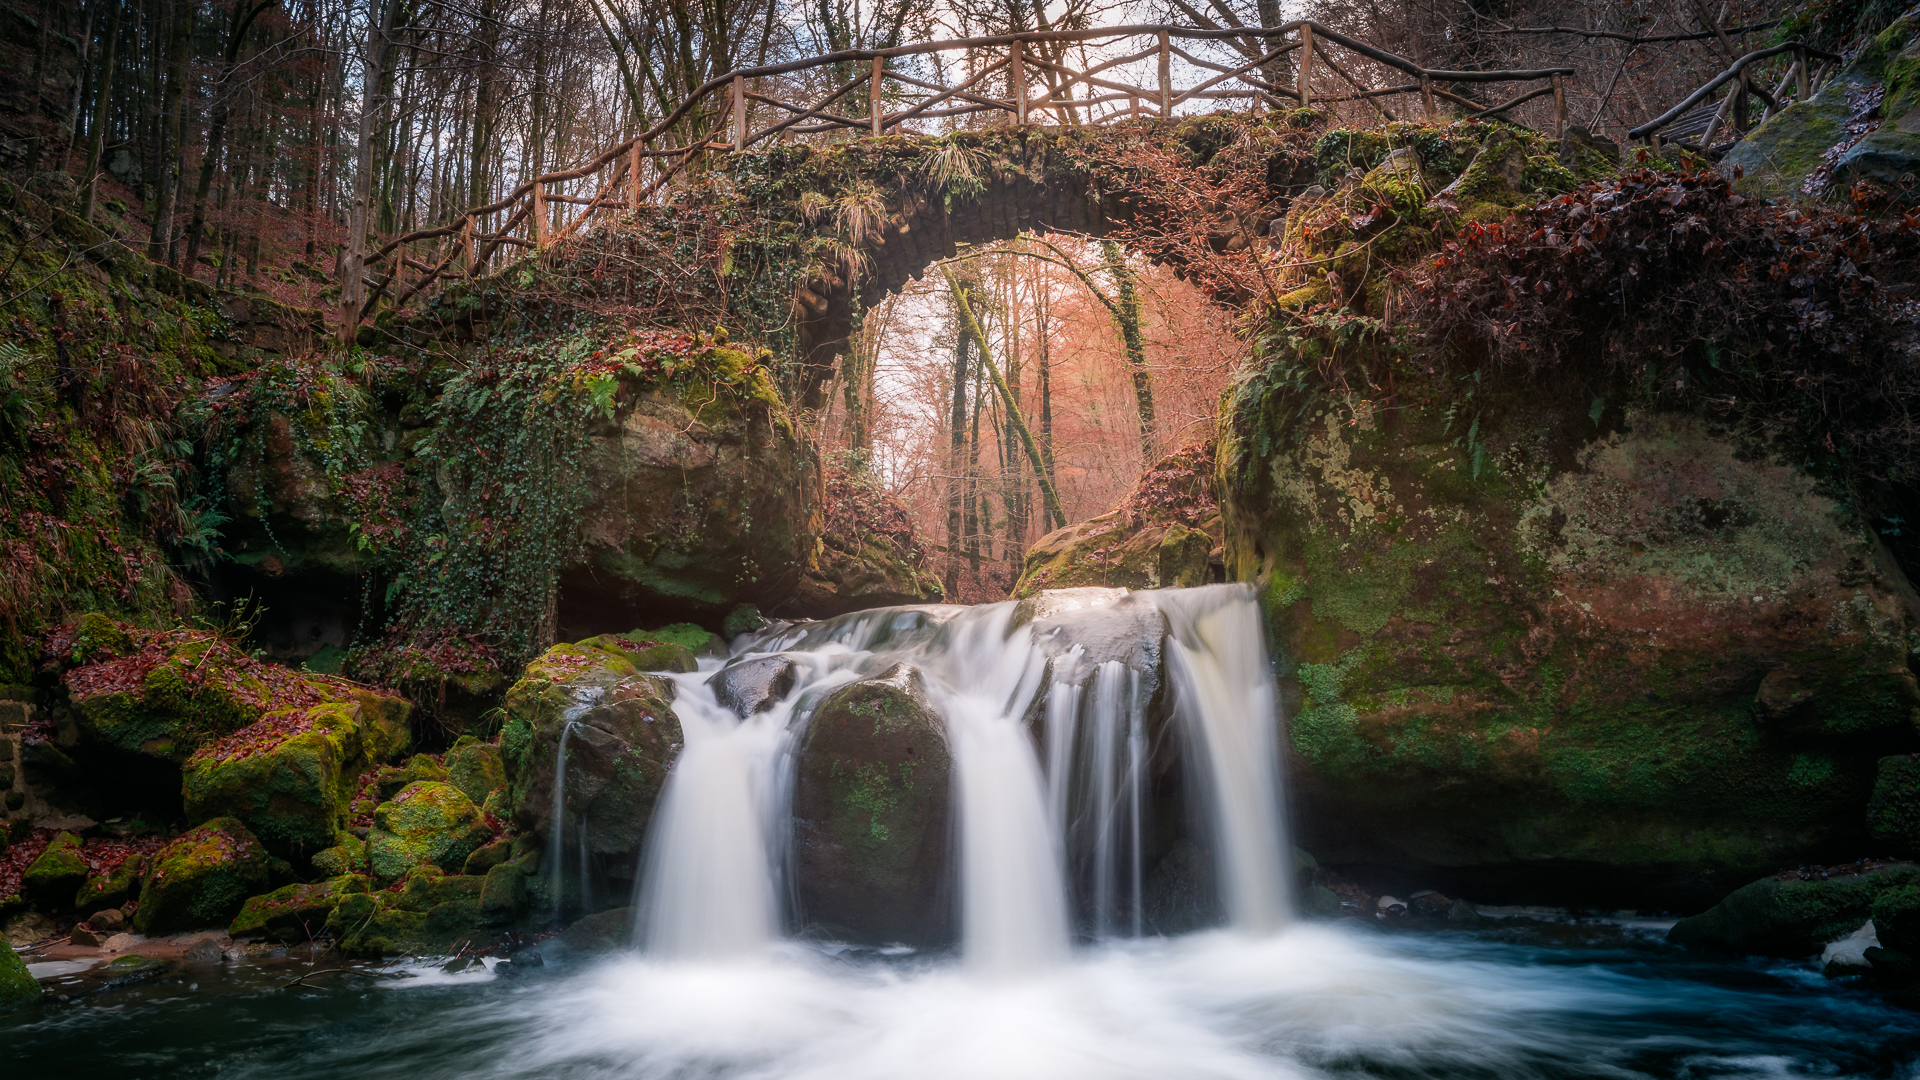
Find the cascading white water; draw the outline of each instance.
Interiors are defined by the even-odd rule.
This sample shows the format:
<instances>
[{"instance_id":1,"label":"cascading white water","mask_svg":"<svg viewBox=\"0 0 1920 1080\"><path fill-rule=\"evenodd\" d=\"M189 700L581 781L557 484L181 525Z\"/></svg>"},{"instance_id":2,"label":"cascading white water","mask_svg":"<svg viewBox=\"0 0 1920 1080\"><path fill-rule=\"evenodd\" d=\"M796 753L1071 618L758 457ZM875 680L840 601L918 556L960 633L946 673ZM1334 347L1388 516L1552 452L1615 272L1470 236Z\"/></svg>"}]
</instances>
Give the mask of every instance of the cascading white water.
<instances>
[{"instance_id":1,"label":"cascading white water","mask_svg":"<svg viewBox=\"0 0 1920 1080\"><path fill-rule=\"evenodd\" d=\"M1244 931L1269 932L1283 927L1292 914L1285 874L1287 845L1279 778L1275 692L1257 605L1245 587L1214 586L1154 594L1172 629L1167 655L1175 687L1175 706L1203 749L1217 847L1216 855L1221 891L1231 924Z\"/></svg>"},{"instance_id":2,"label":"cascading white water","mask_svg":"<svg viewBox=\"0 0 1920 1080\"><path fill-rule=\"evenodd\" d=\"M568 718L563 723L556 753L553 792L545 857L547 890L551 909L550 918L557 921L563 916L564 879L563 870L565 795L567 770L567 745L577 722ZM583 871L586 866L584 842L581 848Z\"/></svg>"},{"instance_id":3,"label":"cascading white water","mask_svg":"<svg viewBox=\"0 0 1920 1080\"><path fill-rule=\"evenodd\" d=\"M997 974L1048 968L1066 957L1071 941L1069 909L1088 911L1095 936L1143 932L1150 705L1141 672L1154 670L1166 636L1174 712L1203 766L1207 818L1213 823L1221 895L1235 927L1274 930L1287 920L1273 691L1252 594L1244 588L1212 587L1129 596L1122 590L1095 590L1042 604L1037 617L1018 622L1018 604L881 610L764 633L743 643L733 662L781 655L797 665L791 689L743 720L720 703L710 682L717 663L673 677L685 744L655 812L640 897L641 939L654 955L682 958L738 955L764 949L778 937L795 740L813 706L835 687L906 661L921 671L929 702L943 721L952 763L962 950L970 969ZM1068 874L1068 849L1075 849L1084 877Z\"/></svg>"}]
</instances>

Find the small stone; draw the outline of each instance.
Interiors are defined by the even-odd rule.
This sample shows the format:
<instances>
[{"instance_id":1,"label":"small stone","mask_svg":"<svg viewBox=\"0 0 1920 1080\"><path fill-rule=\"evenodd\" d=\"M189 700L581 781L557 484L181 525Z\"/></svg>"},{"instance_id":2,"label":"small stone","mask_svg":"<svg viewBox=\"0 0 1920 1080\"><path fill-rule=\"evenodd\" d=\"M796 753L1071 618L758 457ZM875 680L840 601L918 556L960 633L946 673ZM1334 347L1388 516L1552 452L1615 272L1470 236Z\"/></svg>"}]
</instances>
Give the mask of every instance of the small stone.
<instances>
[{"instance_id":1,"label":"small stone","mask_svg":"<svg viewBox=\"0 0 1920 1080\"><path fill-rule=\"evenodd\" d=\"M1823 950L1821 960L1822 973L1829 977L1864 976L1870 974L1872 966L1866 955L1868 949L1882 947L1873 920L1869 920L1850 934L1828 943Z\"/></svg>"},{"instance_id":2,"label":"small stone","mask_svg":"<svg viewBox=\"0 0 1920 1080\"><path fill-rule=\"evenodd\" d=\"M95 931L110 934L116 933L124 929L127 924L126 918L123 912L117 908L110 908L96 912L86 921Z\"/></svg>"},{"instance_id":3,"label":"small stone","mask_svg":"<svg viewBox=\"0 0 1920 1080\"><path fill-rule=\"evenodd\" d=\"M218 963L224 958L225 950L217 939L208 938L202 940L191 947L184 954L186 960L195 963Z\"/></svg>"},{"instance_id":4,"label":"small stone","mask_svg":"<svg viewBox=\"0 0 1920 1080\"><path fill-rule=\"evenodd\" d=\"M69 944L86 947L97 947L101 944L102 938L96 935L84 922L75 926L69 934Z\"/></svg>"},{"instance_id":5,"label":"small stone","mask_svg":"<svg viewBox=\"0 0 1920 1080\"><path fill-rule=\"evenodd\" d=\"M1376 909L1378 913L1386 915L1404 915L1407 911L1407 903L1390 895L1381 895L1376 902Z\"/></svg>"}]
</instances>

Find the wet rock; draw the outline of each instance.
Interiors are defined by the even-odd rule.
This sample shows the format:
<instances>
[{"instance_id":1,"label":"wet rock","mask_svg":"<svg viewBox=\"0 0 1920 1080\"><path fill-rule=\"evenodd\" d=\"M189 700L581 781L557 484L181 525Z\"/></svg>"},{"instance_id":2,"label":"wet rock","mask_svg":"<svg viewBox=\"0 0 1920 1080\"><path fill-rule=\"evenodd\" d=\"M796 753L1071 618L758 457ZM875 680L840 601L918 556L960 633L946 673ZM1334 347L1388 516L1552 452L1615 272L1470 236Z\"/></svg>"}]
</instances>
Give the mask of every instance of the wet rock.
<instances>
[{"instance_id":1,"label":"wet rock","mask_svg":"<svg viewBox=\"0 0 1920 1080\"><path fill-rule=\"evenodd\" d=\"M302 858L329 846L346 820L360 773L404 749L411 738L408 720L411 706L402 698L357 689L334 700L300 710L273 713L229 737L203 746L185 764L182 787L189 821L224 816L240 819L277 855Z\"/></svg>"},{"instance_id":2,"label":"wet rock","mask_svg":"<svg viewBox=\"0 0 1920 1080\"><path fill-rule=\"evenodd\" d=\"M1904 854L1920 854L1920 755L1899 755L1879 759L1874 785L1867 807L1868 826L1874 840L1887 845Z\"/></svg>"},{"instance_id":3,"label":"wet rock","mask_svg":"<svg viewBox=\"0 0 1920 1080\"><path fill-rule=\"evenodd\" d=\"M502 839L493 841L475 850L465 861L462 867L462 873L469 875L483 876L510 857L512 845L510 841Z\"/></svg>"},{"instance_id":4,"label":"wet rock","mask_svg":"<svg viewBox=\"0 0 1920 1080\"><path fill-rule=\"evenodd\" d=\"M396 955L425 947L427 914L399 909L387 892L354 894L344 898L328 918L328 930L335 937L341 952L349 956L373 956Z\"/></svg>"},{"instance_id":5,"label":"wet rock","mask_svg":"<svg viewBox=\"0 0 1920 1080\"><path fill-rule=\"evenodd\" d=\"M1911 883L1885 890L1874 900L1871 910L1872 920L1876 930L1877 944L1899 950L1913 956L1920 956L1920 875Z\"/></svg>"},{"instance_id":6,"label":"wet rock","mask_svg":"<svg viewBox=\"0 0 1920 1080\"><path fill-rule=\"evenodd\" d=\"M450 784L429 781L413 782L377 807L368 841L368 865L375 880L389 882L420 866L460 867L472 852L493 839L492 830L485 824L471 800Z\"/></svg>"},{"instance_id":7,"label":"wet rock","mask_svg":"<svg viewBox=\"0 0 1920 1080\"><path fill-rule=\"evenodd\" d=\"M29 973L25 964L16 954L11 944L4 940L0 940L0 1008L11 1008L38 1000L43 992L37 980Z\"/></svg>"},{"instance_id":8,"label":"wet rock","mask_svg":"<svg viewBox=\"0 0 1920 1080\"><path fill-rule=\"evenodd\" d=\"M85 922L74 926L69 935L69 944L87 947L98 947L101 943L104 936L98 935Z\"/></svg>"},{"instance_id":9,"label":"wet rock","mask_svg":"<svg viewBox=\"0 0 1920 1080\"><path fill-rule=\"evenodd\" d=\"M50 937L56 932L56 926L50 918L38 912L27 911L14 914L7 918L4 931L5 940L16 948L23 947Z\"/></svg>"},{"instance_id":10,"label":"wet rock","mask_svg":"<svg viewBox=\"0 0 1920 1080\"><path fill-rule=\"evenodd\" d=\"M225 948L219 940L214 938L205 938L191 945L182 955L185 961L196 964L216 964L222 962L225 956Z\"/></svg>"},{"instance_id":11,"label":"wet rock","mask_svg":"<svg viewBox=\"0 0 1920 1080\"><path fill-rule=\"evenodd\" d=\"M1920 883L1920 868L1905 865L1880 868L1866 873L1807 881L1766 878L1743 887L1704 913L1681 920L1669 931L1669 940L1680 945L1720 951L1799 958L1817 955L1827 943L1848 936L1874 914L1876 903L1885 895Z\"/></svg>"},{"instance_id":12,"label":"wet rock","mask_svg":"<svg viewBox=\"0 0 1920 1080\"><path fill-rule=\"evenodd\" d=\"M109 936L124 930L129 924L123 912L117 908L110 908L94 912L86 921L96 932Z\"/></svg>"},{"instance_id":13,"label":"wet rock","mask_svg":"<svg viewBox=\"0 0 1920 1080\"><path fill-rule=\"evenodd\" d=\"M1375 900L1375 911L1378 915L1395 917L1407 915L1408 911L1407 902L1390 895L1382 895Z\"/></svg>"},{"instance_id":14,"label":"wet rock","mask_svg":"<svg viewBox=\"0 0 1920 1080\"><path fill-rule=\"evenodd\" d=\"M581 640L578 644L583 647L598 649L624 659L640 672L690 672L698 669L697 659L689 646L679 641L654 639L639 630L625 634L605 634Z\"/></svg>"},{"instance_id":15,"label":"wet rock","mask_svg":"<svg viewBox=\"0 0 1920 1080\"><path fill-rule=\"evenodd\" d=\"M1149 925L1159 933L1168 935L1185 933L1219 923L1224 915L1217 896L1216 871L1211 852L1188 839L1182 838L1175 842L1155 866L1145 882L1143 901Z\"/></svg>"},{"instance_id":16,"label":"wet rock","mask_svg":"<svg viewBox=\"0 0 1920 1080\"><path fill-rule=\"evenodd\" d=\"M42 852L26 869L22 877L20 888L22 895L44 910L65 910L71 906L77 893L88 880L89 870L82 854L82 840L73 833L63 832L56 835Z\"/></svg>"},{"instance_id":17,"label":"wet rock","mask_svg":"<svg viewBox=\"0 0 1920 1080\"><path fill-rule=\"evenodd\" d=\"M1338 894L1324 886L1310 885L1300 891L1300 906L1301 914L1310 918L1332 918L1340 915L1340 900Z\"/></svg>"},{"instance_id":18,"label":"wet rock","mask_svg":"<svg viewBox=\"0 0 1920 1080\"><path fill-rule=\"evenodd\" d=\"M796 676L796 665L785 656L768 656L731 663L714 674L708 681L719 703L743 718L770 707L793 689Z\"/></svg>"},{"instance_id":19,"label":"wet rock","mask_svg":"<svg viewBox=\"0 0 1920 1080\"><path fill-rule=\"evenodd\" d=\"M229 936L236 939L263 938L286 942L308 941L322 932L331 913L346 896L366 892L370 883L366 876L345 875L317 883L288 885L271 892L249 898L228 929Z\"/></svg>"},{"instance_id":20,"label":"wet rock","mask_svg":"<svg viewBox=\"0 0 1920 1080\"><path fill-rule=\"evenodd\" d=\"M74 903L75 909L82 912L116 908L137 897L149 860L142 855L131 855L107 873L90 876L75 896ZM98 929L117 929L118 927L101 927L97 921L90 919Z\"/></svg>"},{"instance_id":21,"label":"wet rock","mask_svg":"<svg viewBox=\"0 0 1920 1080\"><path fill-rule=\"evenodd\" d=\"M560 940L573 952L590 955L619 951L632 947L635 910L630 907L622 907L592 914L577 920L562 933Z\"/></svg>"},{"instance_id":22,"label":"wet rock","mask_svg":"<svg viewBox=\"0 0 1920 1080\"><path fill-rule=\"evenodd\" d=\"M508 782L503 758L498 747L463 736L445 756L447 779L477 806L484 804L489 794L506 787Z\"/></svg>"},{"instance_id":23,"label":"wet rock","mask_svg":"<svg viewBox=\"0 0 1920 1080\"><path fill-rule=\"evenodd\" d=\"M1195 586L1218 580L1218 556L1223 538L1222 523L1212 495L1212 445L1200 444L1179 449L1152 465L1118 507L1094 518L1050 532L1028 549L1022 573L1011 594L1016 598L1033 596L1045 590L1093 587L1140 589Z\"/></svg>"},{"instance_id":24,"label":"wet rock","mask_svg":"<svg viewBox=\"0 0 1920 1080\"><path fill-rule=\"evenodd\" d=\"M1449 907L1446 916L1447 920L1451 923L1469 927L1479 925L1483 920L1475 905L1463 899L1455 899Z\"/></svg>"},{"instance_id":25,"label":"wet rock","mask_svg":"<svg viewBox=\"0 0 1920 1080\"><path fill-rule=\"evenodd\" d=\"M173 840L154 855L150 872L143 883L134 922L140 933L152 936L229 924L249 897L265 890L269 883L269 857L264 847L238 819L222 818L205 823Z\"/></svg>"},{"instance_id":26,"label":"wet rock","mask_svg":"<svg viewBox=\"0 0 1920 1080\"><path fill-rule=\"evenodd\" d=\"M342 898L326 921L343 954L369 956L427 951L456 952L467 945L490 936L494 922L483 909L480 898L484 883L481 878L440 874L427 865L410 869L401 890L351 894Z\"/></svg>"},{"instance_id":27,"label":"wet rock","mask_svg":"<svg viewBox=\"0 0 1920 1080\"><path fill-rule=\"evenodd\" d=\"M793 806L796 882L804 918L834 935L865 942L928 945L951 940L954 930L947 878L951 762L942 721L927 702L919 673L902 663L880 675L839 688L816 708L799 746Z\"/></svg>"},{"instance_id":28,"label":"wet rock","mask_svg":"<svg viewBox=\"0 0 1920 1080\"><path fill-rule=\"evenodd\" d=\"M558 645L533 662L507 695L507 720L499 743L513 780L511 790L514 820L525 833L543 840L551 834L557 752L563 732L568 732L564 811L570 845L576 842L573 828L584 827L590 851L630 859L638 852L661 788L684 742L679 722L672 708L673 685L662 677L639 674L627 660L602 650L578 645Z\"/></svg>"}]
</instances>

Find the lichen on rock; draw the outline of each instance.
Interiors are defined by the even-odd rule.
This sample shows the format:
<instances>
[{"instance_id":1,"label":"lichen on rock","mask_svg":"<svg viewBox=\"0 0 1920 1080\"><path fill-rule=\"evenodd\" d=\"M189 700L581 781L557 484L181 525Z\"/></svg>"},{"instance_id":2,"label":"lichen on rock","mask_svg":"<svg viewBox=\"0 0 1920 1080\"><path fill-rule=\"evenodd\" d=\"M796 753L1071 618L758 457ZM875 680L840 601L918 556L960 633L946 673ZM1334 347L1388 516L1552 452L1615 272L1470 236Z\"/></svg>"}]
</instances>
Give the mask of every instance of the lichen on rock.
<instances>
[{"instance_id":1,"label":"lichen on rock","mask_svg":"<svg viewBox=\"0 0 1920 1080\"><path fill-rule=\"evenodd\" d=\"M134 926L142 933L153 936L229 924L248 898L263 891L270 881L269 854L257 838L236 818L217 818L184 833L156 853L140 893Z\"/></svg>"},{"instance_id":2,"label":"lichen on rock","mask_svg":"<svg viewBox=\"0 0 1920 1080\"><path fill-rule=\"evenodd\" d=\"M471 800L450 784L430 781L414 782L377 807L368 839L368 865L375 880L387 883L423 866L458 869L475 849L492 840L494 835Z\"/></svg>"}]
</instances>

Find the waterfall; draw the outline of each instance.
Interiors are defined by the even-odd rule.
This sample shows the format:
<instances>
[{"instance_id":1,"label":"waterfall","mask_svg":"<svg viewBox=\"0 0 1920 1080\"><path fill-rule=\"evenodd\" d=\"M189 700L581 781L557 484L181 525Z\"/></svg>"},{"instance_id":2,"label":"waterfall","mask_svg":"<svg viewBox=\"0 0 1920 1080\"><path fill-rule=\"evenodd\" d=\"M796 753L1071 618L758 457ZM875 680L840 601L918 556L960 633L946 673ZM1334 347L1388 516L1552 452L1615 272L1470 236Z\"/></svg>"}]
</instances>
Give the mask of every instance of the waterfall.
<instances>
[{"instance_id":1,"label":"waterfall","mask_svg":"<svg viewBox=\"0 0 1920 1080\"><path fill-rule=\"evenodd\" d=\"M570 718L564 720L557 746L547 848L545 853L547 890L551 905L551 920L561 921L563 914L564 881L563 870L565 795L567 768L567 744L577 722ZM584 844L584 828L582 828L581 864L583 889L586 869L586 850Z\"/></svg>"},{"instance_id":2,"label":"waterfall","mask_svg":"<svg viewBox=\"0 0 1920 1080\"><path fill-rule=\"evenodd\" d=\"M1067 590L1028 604L884 609L768 630L737 643L733 664L776 657L795 664L791 689L742 719L716 697L712 660L700 672L670 675L685 742L655 811L637 902L640 940L651 954L676 958L730 956L764 950L778 940L784 919L795 754L813 708L836 688L905 661L920 672L949 751L962 955L970 969L997 975L1055 966L1069 954L1076 911L1093 938L1144 932L1147 883L1161 847L1150 850L1152 786L1157 753L1190 754L1200 815L1209 823L1220 897L1234 927L1251 932L1275 931L1289 919L1279 784L1276 702L1256 601L1245 587L1218 586L1130 595L1123 590ZM1170 743L1153 733L1170 718L1181 738Z\"/></svg>"},{"instance_id":3,"label":"waterfall","mask_svg":"<svg viewBox=\"0 0 1920 1080\"><path fill-rule=\"evenodd\" d=\"M1155 594L1171 625L1168 654L1179 717L1201 746L1217 849L1215 855L1222 896L1232 926L1251 932L1270 932L1283 926L1291 917L1290 891L1287 885L1286 832L1280 793L1275 691L1266 653L1258 606L1245 586L1213 586Z\"/></svg>"}]
</instances>

